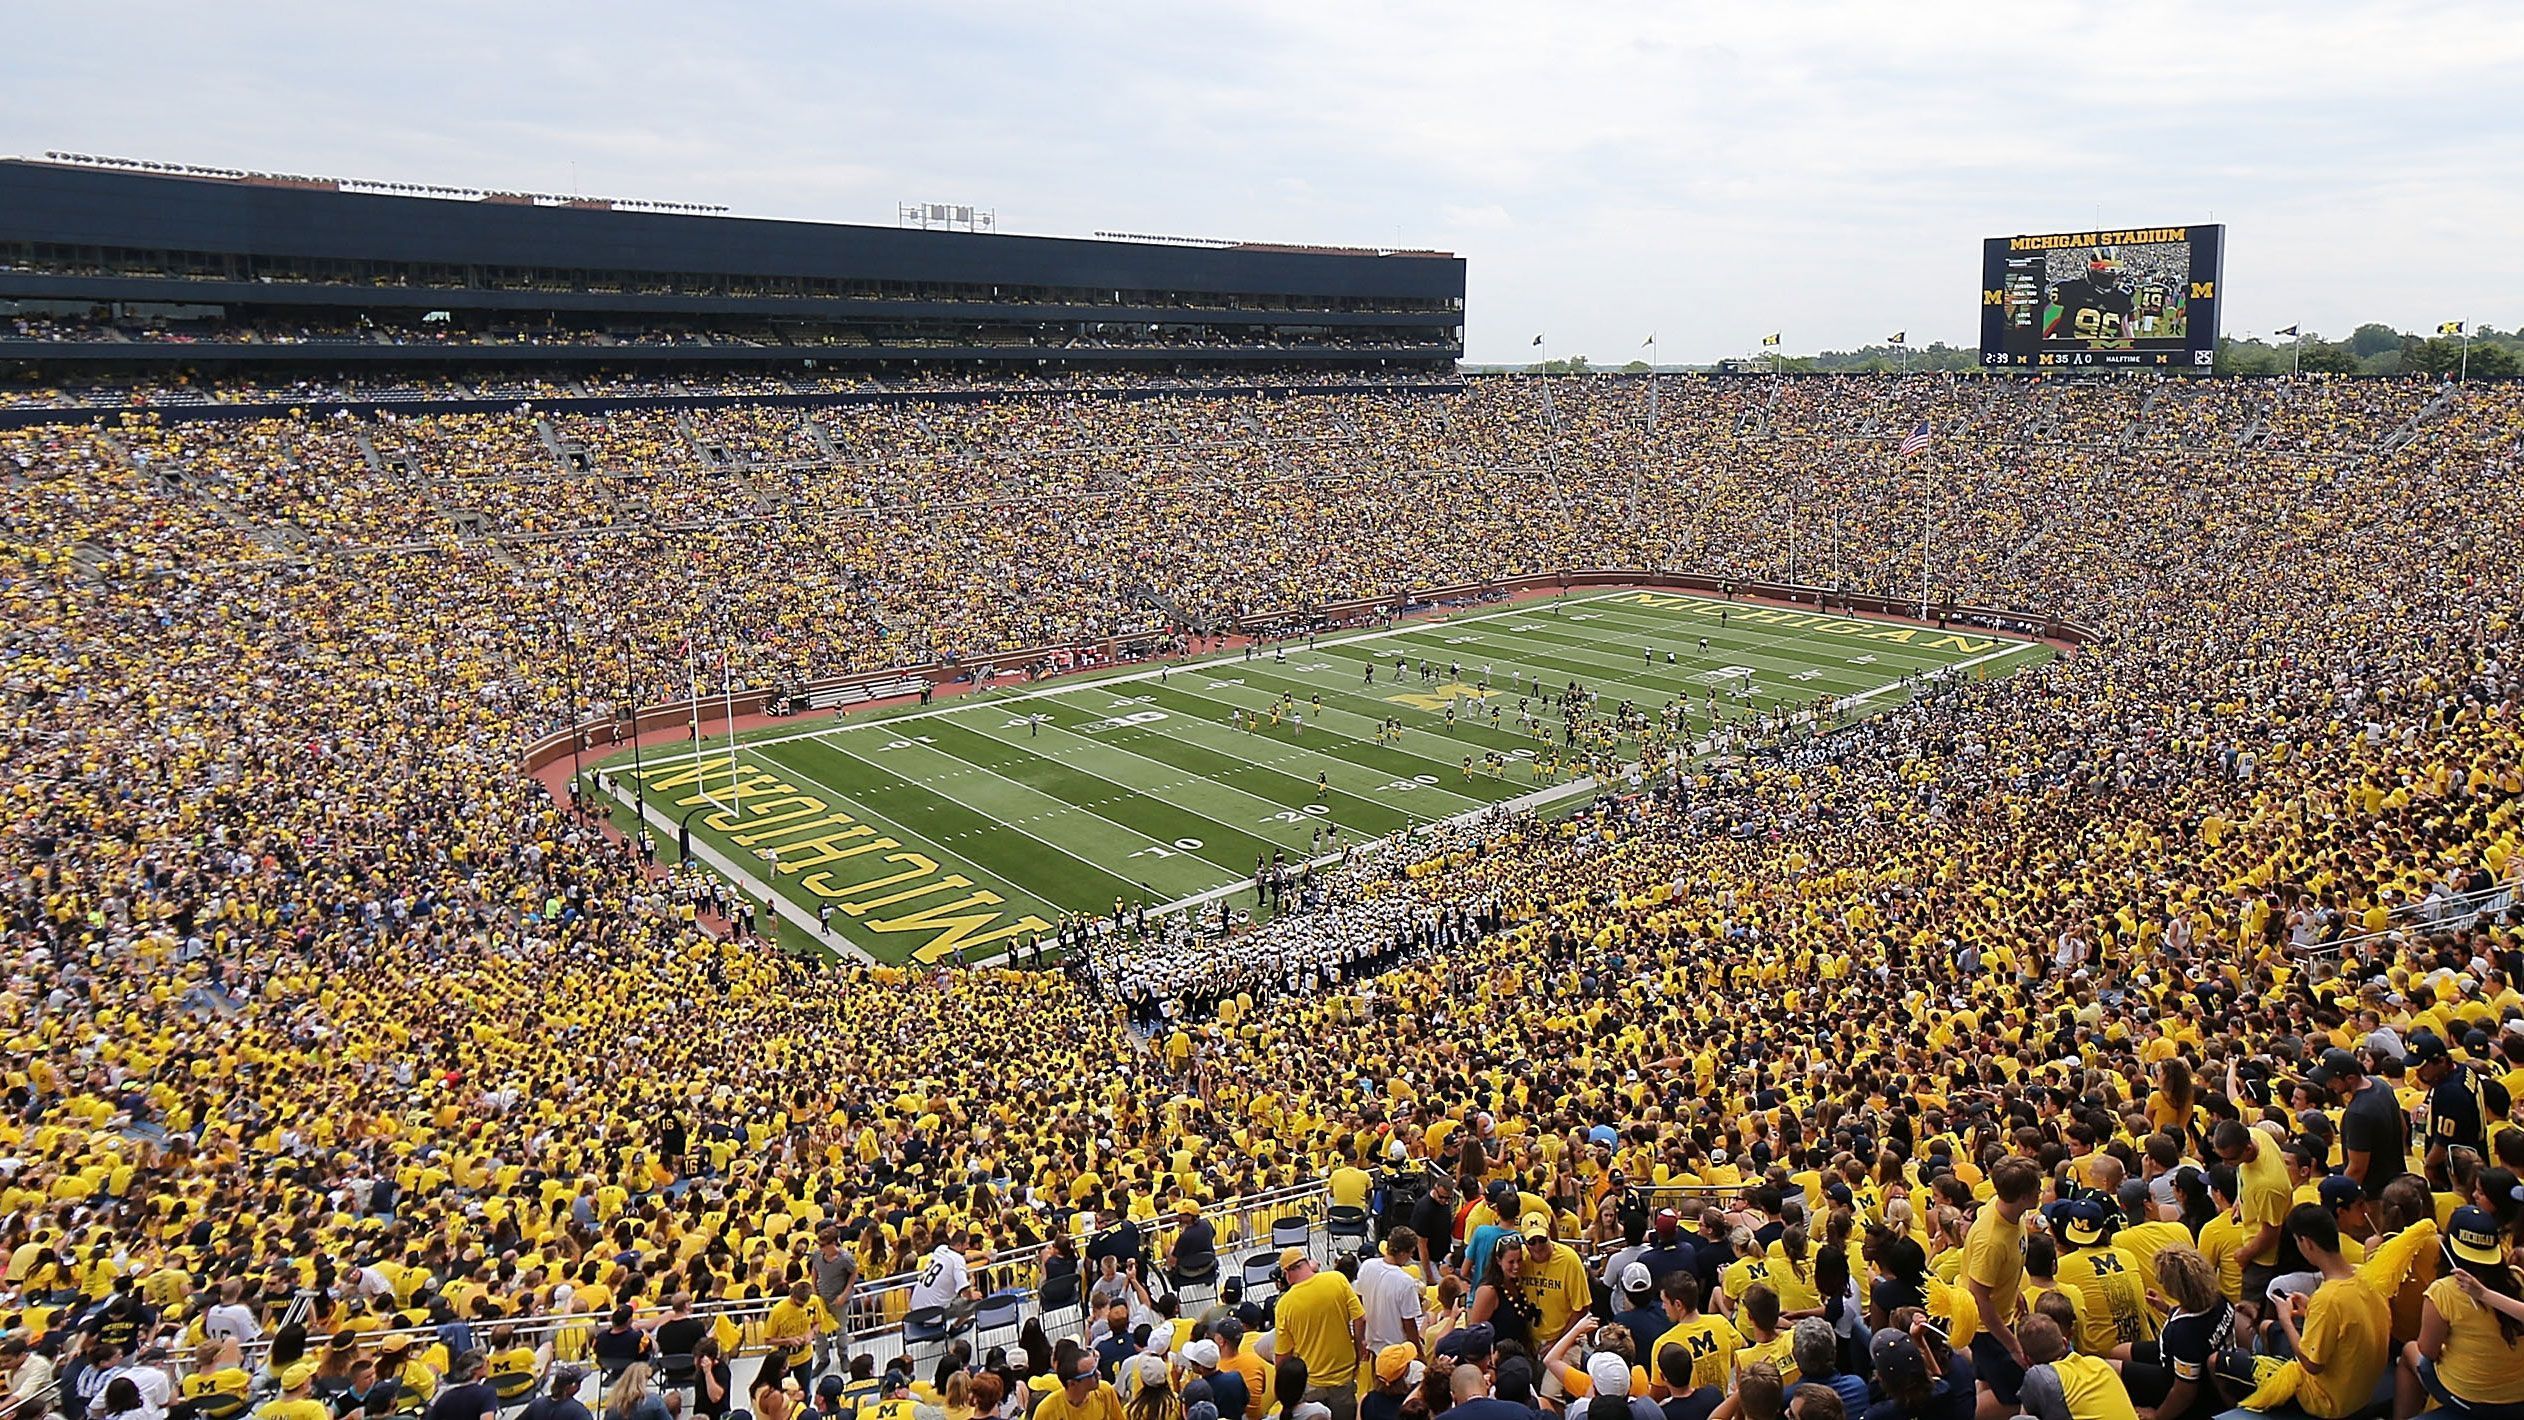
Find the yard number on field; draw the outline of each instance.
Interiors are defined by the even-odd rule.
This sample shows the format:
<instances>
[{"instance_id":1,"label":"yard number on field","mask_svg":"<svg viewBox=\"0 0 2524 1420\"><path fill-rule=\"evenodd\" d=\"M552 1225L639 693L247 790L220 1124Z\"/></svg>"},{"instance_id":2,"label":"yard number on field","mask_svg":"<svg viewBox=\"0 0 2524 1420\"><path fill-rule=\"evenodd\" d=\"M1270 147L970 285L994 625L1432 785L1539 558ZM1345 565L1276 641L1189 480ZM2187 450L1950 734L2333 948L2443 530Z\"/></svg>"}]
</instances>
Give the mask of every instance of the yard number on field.
<instances>
[{"instance_id":1,"label":"yard number on field","mask_svg":"<svg viewBox=\"0 0 2524 1420\"><path fill-rule=\"evenodd\" d=\"M1163 859L1181 853L1198 852L1204 845L1202 840L1190 837L1174 839L1170 846L1154 844L1126 855L1131 858L1147 856Z\"/></svg>"}]
</instances>

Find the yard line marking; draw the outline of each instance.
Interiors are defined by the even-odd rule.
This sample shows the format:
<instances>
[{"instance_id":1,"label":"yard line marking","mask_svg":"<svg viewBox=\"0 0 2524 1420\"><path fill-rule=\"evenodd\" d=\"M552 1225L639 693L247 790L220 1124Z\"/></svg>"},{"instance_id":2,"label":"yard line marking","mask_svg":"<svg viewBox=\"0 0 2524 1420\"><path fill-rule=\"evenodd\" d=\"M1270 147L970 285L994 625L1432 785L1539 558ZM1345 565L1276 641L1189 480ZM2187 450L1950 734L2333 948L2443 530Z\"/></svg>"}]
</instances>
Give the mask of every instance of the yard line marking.
<instances>
[{"instance_id":1,"label":"yard line marking","mask_svg":"<svg viewBox=\"0 0 2524 1420\"><path fill-rule=\"evenodd\" d=\"M1056 843L1013 825L1009 820L997 819L980 810L966 808L992 825L1012 827L1019 835L1040 843L1093 869L1099 874L1133 886L1138 886L1127 875L1086 858ZM793 773L856 808L861 806L862 797L848 794L799 770L792 769L787 761L765 761L765 765L785 774ZM1021 888L996 866L974 863L973 870L989 873L1004 885L1025 893L1043 905L1057 910L1058 906L1031 889ZM882 774L892 776L894 772L835 742L829 748ZM1059 802L1053 795L1039 796ZM879 814L865 816L883 818Z\"/></svg>"},{"instance_id":2,"label":"yard line marking","mask_svg":"<svg viewBox=\"0 0 2524 1420\"><path fill-rule=\"evenodd\" d=\"M952 704L852 721L782 736L747 739L740 733L739 748L751 748L812 739L869 724L896 724L987 708L997 710L1014 703L1155 680L1176 671L1191 672L1206 666L1241 664L1238 652L1223 652L1194 661L1170 662L1143 670L995 695L981 691ZM1537 614L1530 608L1515 609L1446 618L1441 622L1419 623L1318 640L1317 645L1324 648L1388 639L1420 630L1425 625L1464 625L1512 616ZM697 756L685 753L644 756L644 761L668 765L688 762ZM1632 593L1618 589L1575 600L1571 605L1582 605ZM704 749L703 756L726 751Z\"/></svg>"},{"instance_id":3,"label":"yard line marking","mask_svg":"<svg viewBox=\"0 0 2524 1420\"><path fill-rule=\"evenodd\" d=\"M1569 798L1600 786L1593 776L1584 776L1576 780L1433 821L1409 832L1416 836L1483 816L1496 808L1516 813ZM1150 909L1150 916L1189 910L1252 888L1249 880L1177 900ZM2019 641L1951 665L1948 669L1959 672L2037 647L2042 643ZM1897 680L1835 702L1835 709L1860 706L1904 686ZM1710 754L1711 738L1706 736L1692 744L1690 758L1696 761ZM1335 853L1306 860L1305 866L1322 867L1340 862L1344 855ZM1637 760L1621 766L1624 774L1638 766Z\"/></svg>"}]
</instances>

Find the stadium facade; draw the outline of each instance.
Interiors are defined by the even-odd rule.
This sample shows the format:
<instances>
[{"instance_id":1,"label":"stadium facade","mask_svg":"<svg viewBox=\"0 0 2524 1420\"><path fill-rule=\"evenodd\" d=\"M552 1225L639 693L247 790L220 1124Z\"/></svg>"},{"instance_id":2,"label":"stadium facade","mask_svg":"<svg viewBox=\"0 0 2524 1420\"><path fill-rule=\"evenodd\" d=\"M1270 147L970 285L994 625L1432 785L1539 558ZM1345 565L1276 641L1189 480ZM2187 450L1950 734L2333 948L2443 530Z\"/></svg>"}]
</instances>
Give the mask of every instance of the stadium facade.
<instances>
[{"instance_id":1,"label":"stadium facade","mask_svg":"<svg viewBox=\"0 0 2524 1420\"><path fill-rule=\"evenodd\" d=\"M282 375L297 369L426 375L459 368L721 373L819 371L891 376L917 370L1450 371L1461 353L1465 262L1447 253L1046 238L697 215L494 194L462 199L366 191L335 181L139 171L46 161L0 160L0 319L0 364L88 383L109 372ZM28 338L37 321L61 328Z\"/></svg>"}]
</instances>

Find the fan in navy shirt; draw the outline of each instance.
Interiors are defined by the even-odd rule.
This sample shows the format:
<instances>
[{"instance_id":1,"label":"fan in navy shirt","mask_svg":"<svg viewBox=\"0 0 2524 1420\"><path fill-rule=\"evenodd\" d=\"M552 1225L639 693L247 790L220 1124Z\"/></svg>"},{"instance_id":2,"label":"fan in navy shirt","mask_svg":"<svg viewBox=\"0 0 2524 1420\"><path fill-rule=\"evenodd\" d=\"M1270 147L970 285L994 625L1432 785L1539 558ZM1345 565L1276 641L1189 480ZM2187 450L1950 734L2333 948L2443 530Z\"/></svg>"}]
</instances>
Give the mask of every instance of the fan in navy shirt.
<instances>
[{"instance_id":1,"label":"fan in navy shirt","mask_svg":"<svg viewBox=\"0 0 2524 1420\"><path fill-rule=\"evenodd\" d=\"M1439 1420L1538 1420L1538 1413L1532 1403L1535 1392L1534 1370L1530 1361L1522 1357L1511 1357L1499 1363L1489 1396L1480 1394L1480 1376L1476 1367L1459 1367L1454 1374L1456 1405L1440 1414Z\"/></svg>"}]
</instances>

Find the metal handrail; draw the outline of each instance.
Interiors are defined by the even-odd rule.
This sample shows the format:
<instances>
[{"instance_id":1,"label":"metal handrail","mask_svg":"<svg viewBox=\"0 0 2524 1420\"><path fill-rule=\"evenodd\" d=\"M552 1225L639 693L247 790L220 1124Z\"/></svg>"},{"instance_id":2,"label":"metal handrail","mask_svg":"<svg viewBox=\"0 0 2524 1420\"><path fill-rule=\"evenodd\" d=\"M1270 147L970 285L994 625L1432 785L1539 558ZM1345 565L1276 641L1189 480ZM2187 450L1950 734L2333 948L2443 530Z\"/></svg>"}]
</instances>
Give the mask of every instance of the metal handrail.
<instances>
[{"instance_id":1,"label":"metal handrail","mask_svg":"<svg viewBox=\"0 0 2524 1420\"><path fill-rule=\"evenodd\" d=\"M1272 1220L1296 1215L1318 1224L1327 1213L1328 1183L1316 1182L1247 1195L1203 1206L1199 1215L1237 1237L1268 1236ZM905 1271L855 1286L839 1321L854 1350L900 1331L918 1273ZM605 1318L593 1312L566 1312L468 1322L478 1339L495 1330L511 1335L517 1344L535 1347L551 1342L556 1360L579 1361ZM1035 1293L1041 1284L1040 1260L1050 1243L1000 1249L973 1266L975 1284L985 1292ZM690 1314L704 1320L726 1319L744 1334L729 1359L763 1350L760 1327L780 1297L696 1301ZM439 1326L384 1328L358 1333L363 1344L378 1346L405 1339L426 1345L438 1338ZM239 1347L248 1370L257 1369L273 1340L267 1334ZM653 1299L637 1308L637 1320L650 1325L670 1313L661 1300ZM189 1355L170 1359L169 1372L179 1380L191 1370ZM1177 1226L1170 1215L1147 1225L1161 1233ZM309 1350L312 1355L325 1334L309 1331ZM1231 1239L1221 1236L1222 1258ZM1069 1232L1075 1214L1061 1224Z\"/></svg>"},{"instance_id":2,"label":"metal handrail","mask_svg":"<svg viewBox=\"0 0 2524 1420\"><path fill-rule=\"evenodd\" d=\"M2515 904L2518 891L2524 891L2524 883L2505 882L2475 892L2438 899L2423 898L2392 912L2385 927L2317 943L2300 950L2299 955L2310 957L2343 955L2351 948L2381 940L2397 932L2438 927L2491 915Z\"/></svg>"}]
</instances>

